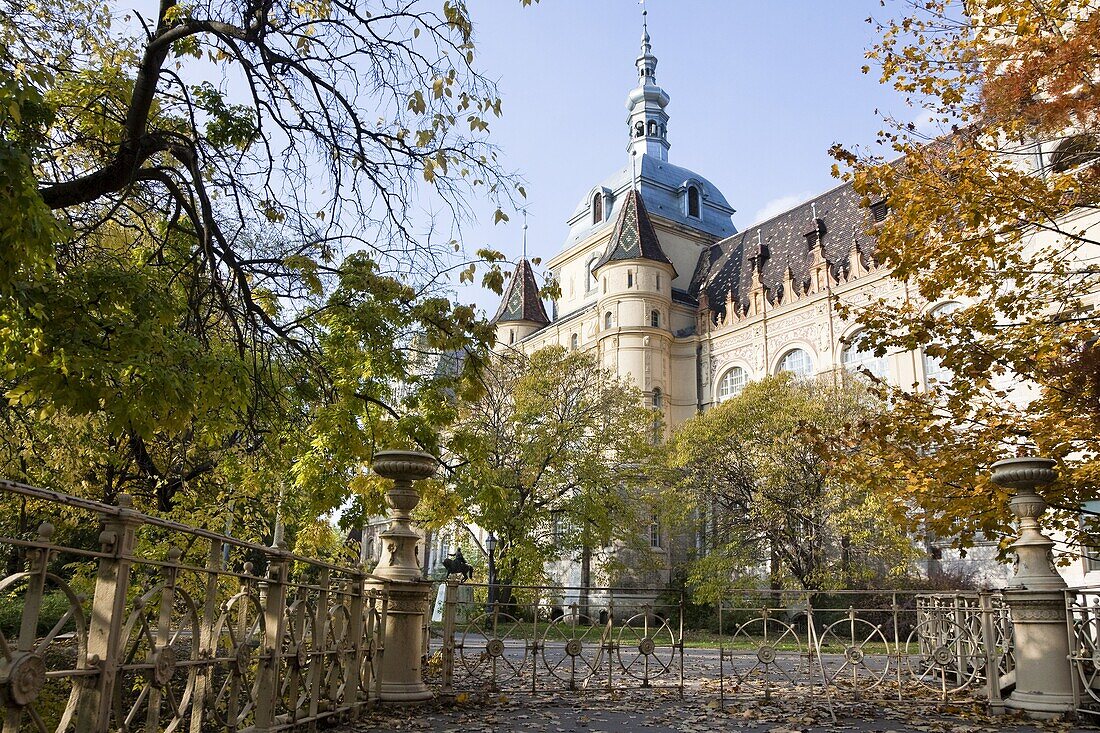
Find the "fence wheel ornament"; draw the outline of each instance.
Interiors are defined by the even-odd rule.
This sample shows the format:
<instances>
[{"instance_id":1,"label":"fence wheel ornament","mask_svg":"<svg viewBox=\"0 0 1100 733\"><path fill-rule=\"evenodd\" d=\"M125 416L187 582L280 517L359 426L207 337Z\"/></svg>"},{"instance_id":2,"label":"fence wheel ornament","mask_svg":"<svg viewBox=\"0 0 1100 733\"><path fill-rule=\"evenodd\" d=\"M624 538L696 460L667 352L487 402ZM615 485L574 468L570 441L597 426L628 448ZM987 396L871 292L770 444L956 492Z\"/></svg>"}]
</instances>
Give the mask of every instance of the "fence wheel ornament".
<instances>
[{"instance_id":1,"label":"fence wheel ornament","mask_svg":"<svg viewBox=\"0 0 1100 733\"><path fill-rule=\"evenodd\" d=\"M910 681L938 692L943 696L960 691L974 684L978 679L984 666L984 654L979 641L966 626L944 615L932 614L917 624L909 636L906 645L905 663Z\"/></svg>"},{"instance_id":2,"label":"fence wheel ornament","mask_svg":"<svg viewBox=\"0 0 1100 733\"><path fill-rule=\"evenodd\" d=\"M520 622L512 616L497 612L481 614L468 623L456 645L463 666L470 677L488 676L490 683L495 686L503 680L522 677L528 658L528 645L521 632Z\"/></svg>"},{"instance_id":3,"label":"fence wheel ornament","mask_svg":"<svg viewBox=\"0 0 1100 733\"><path fill-rule=\"evenodd\" d=\"M666 674L673 669L677 648L676 637L667 620L655 617L650 613L642 613L632 617L620 628L616 645L616 656L621 669L625 674L642 681L643 686L648 686L649 681Z\"/></svg>"},{"instance_id":4,"label":"fence wheel ornament","mask_svg":"<svg viewBox=\"0 0 1100 733\"><path fill-rule=\"evenodd\" d=\"M569 690L576 689L578 683L585 683L598 671L604 649L604 625L594 623L589 617L578 613L574 606L569 613L549 623L543 636L541 649L543 663L546 669L553 677L568 683Z\"/></svg>"},{"instance_id":5,"label":"fence wheel ornament","mask_svg":"<svg viewBox=\"0 0 1100 733\"><path fill-rule=\"evenodd\" d=\"M839 656L842 661L825 667L826 680L832 684L848 684L864 689L870 689L882 683L887 676L890 667L891 647L880 627L865 620L851 616L832 623L820 631L819 642L821 655L820 664L827 665L823 658Z\"/></svg>"}]
</instances>

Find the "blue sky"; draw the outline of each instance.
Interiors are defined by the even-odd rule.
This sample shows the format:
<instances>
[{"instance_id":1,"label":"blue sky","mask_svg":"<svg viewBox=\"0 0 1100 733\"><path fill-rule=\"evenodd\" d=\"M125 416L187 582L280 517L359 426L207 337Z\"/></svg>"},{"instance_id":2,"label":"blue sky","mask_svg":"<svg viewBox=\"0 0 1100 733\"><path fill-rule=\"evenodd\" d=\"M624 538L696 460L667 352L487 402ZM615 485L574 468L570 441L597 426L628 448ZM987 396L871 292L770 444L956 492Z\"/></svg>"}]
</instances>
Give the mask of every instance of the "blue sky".
<instances>
[{"instance_id":1,"label":"blue sky","mask_svg":"<svg viewBox=\"0 0 1100 733\"><path fill-rule=\"evenodd\" d=\"M715 183L735 209L734 224L740 229L836 185L827 150L832 143L871 144L882 125L876 110L915 120L921 111L908 109L896 93L879 85L876 74L861 74L865 50L874 42L874 28L864 20L902 11L899 3L874 0L647 0L653 49L658 59L657 80L670 96L670 162L692 169ZM567 230L566 220L589 188L627 162L625 96L636 83L634 61L639 52L641 17L637 0L547 0L523 9L519 0L467 0L477 31L478 66L499 83L505 116L493 123L491 140L503 149L503 165L519 171L528 181L529 256L548 258L559 251ZM494 227L488 208L479 222L463 227L462 239L469 251L488 243L514 258L520 255L522 216ZM459 299L476 302L493 314L497 296L464 288Z\"/></svg>"}]
</instances>

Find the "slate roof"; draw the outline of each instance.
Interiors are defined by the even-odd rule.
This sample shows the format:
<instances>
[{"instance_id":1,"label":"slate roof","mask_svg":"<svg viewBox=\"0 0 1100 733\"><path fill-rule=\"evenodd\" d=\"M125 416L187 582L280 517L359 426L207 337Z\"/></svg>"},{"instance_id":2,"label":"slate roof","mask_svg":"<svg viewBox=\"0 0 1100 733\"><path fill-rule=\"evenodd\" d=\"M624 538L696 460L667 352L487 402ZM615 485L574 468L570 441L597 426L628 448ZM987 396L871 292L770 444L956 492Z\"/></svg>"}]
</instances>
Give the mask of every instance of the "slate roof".
<instances>
[{"instance_id":1,"label":"slate roof","mask_svg":"<svg viewBox=\"0 0 1100 733\"><path fill-rule=\"evenodd\" d=\"M727 237L737 232L731 220L734 210L714 184L694 171L656 158L647 154L641 154L636 161L625 165L586 193L569 219L570 228L565 244L566 249L589 237L596 230L606 225L605 221L593 223L591 212L592 196L596 191L605 190L610 192L612 197L610 217L618 213L622 206L626 194L637 185L651 214L718 237ZM697 185L701 194L701 219L687 216L682 201L682 190L688 185Z\"/></svg>"},{"instance_id":2,"label":"slate roof","mask_svg":"<svg viewBox=\"0 0 1100 733\"><path fill-rule=\"evenodd\" d=\"M636 189L631 189L627 194L611 237L605 251L596 264L594 270L612 261L640 259L647 259L668 264L672 264L662 249L642 198Z\"/></svg>"},{"instance_id":3,"label":"slate roof","mask_svg":"<svg viewBox=\"0 0 1100 733\"><path fill-rule=\"evenodd\" d=\"M501 304L491 323L521 321L529 321L544 325L551 323L539 294L539 289L530 262L524 257L518 264L504 292Z\"/></svg>"},{"instance_id":4,"label":"slate roof","mask_svg":"<svg viewBox=\"0 0 1100 733\"><path fill-rule=\"evenodd\" d=\"M874 238L866 232L871 222L868 209L861 205L861 196L848 184L843 184L787 211L716 243L701 253L689 291L695 297L705 294L711 309L724 315L727 293L733 292L732 301L747 304L754 266L758 267L769 301L774 303L781 294L786 273L790 268L794 282L805 281L809 276L809 268L818 232L824 247L824 255L834 274L847 270L849 254L854 241L865 264L873 252Z\"/></svg>"}]
</instances>

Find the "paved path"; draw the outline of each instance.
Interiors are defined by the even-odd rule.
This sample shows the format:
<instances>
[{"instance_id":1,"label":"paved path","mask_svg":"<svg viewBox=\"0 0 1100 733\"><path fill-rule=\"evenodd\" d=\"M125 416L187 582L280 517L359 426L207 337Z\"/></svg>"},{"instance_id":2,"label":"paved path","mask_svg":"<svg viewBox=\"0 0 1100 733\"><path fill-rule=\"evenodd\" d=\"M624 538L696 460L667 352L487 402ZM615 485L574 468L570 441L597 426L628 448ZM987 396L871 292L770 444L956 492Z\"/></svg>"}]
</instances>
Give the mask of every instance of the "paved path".
<instances>
[{"instance_id":1,"label":"paved path","mask_svg":"<svg viewBox=\"0 0 1100 733\"><path fill-rule=\"evenodd\" d=\"M505 731L529 731L533 733L806 733L822 731L849 731L865 733L994 733L1001 730L1016 733L1069 733L1073 731L1096 731L1100 728L1059 722L1032 723L1013 716L991 717L982 713L982 706L942 705L930 703L836 703L837 722L833 723L827 707L804 698L776 699L770 703L732 704L721 710L712 698L679 699L677 694L635 690L618 694L583 692L532 696L484 695L461 696L454 704L433 703L423 708L385 709L372 712L359 721L342 729L342 733L396 733L402 731L428 731L432 733L499 733Z\"/></svg>"}]
</instances>

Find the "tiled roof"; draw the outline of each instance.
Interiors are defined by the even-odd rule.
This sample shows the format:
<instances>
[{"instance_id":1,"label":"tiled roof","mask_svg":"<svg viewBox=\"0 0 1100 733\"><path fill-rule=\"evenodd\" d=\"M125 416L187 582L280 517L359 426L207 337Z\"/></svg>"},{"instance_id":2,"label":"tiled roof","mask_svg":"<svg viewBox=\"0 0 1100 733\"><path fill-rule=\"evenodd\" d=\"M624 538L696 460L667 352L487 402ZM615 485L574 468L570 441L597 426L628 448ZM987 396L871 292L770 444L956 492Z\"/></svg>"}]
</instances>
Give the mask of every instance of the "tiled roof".
<instances>
[{"instance_id":1,"label":"tiled roof","mask_svg":"<svg viewBox=\"0 0 1100 733\"><path fill-rule=\"evenodd\" d=\"M850 184L845 184L717 243L702 252L692 279L690 293L697 298L705 293L711 310L724 314L727 294L732 292L732 301L747 304L754 266L758 268L769 301L774 302L781 293L786 273L789 268L794 282L808 280L812 251L820 236L825 258L834 274L849 269L848 259L854 242L865 261L873 253L874 238L866 233L870 223L870 214Z\"/></svg>"},{"instance_id":2,"label":"tiled roof","mask_svg":"<svg viewBox=\"0 0 1100 733\"><path fill-rule=\"evenodd\" d=\"M672 264L662 249L643 201L636 189L631 189L628 193L619 215L615 228L604 253L594 267L599 268L611 261L637 259L647 259L668 264Z\"/></svg>"},{"instance_id":3,"label":"tiled roof","mask_svg":"<svg viewBox=\"0 0 1100 733\"><path fill-rule=\"evenodd\" d=\"M524 257L518 264L504 292L502 302L492 322L529 321L545 325L551 323L539 294L539 288L529 261Z\"/></svg>"}]
</instances>

